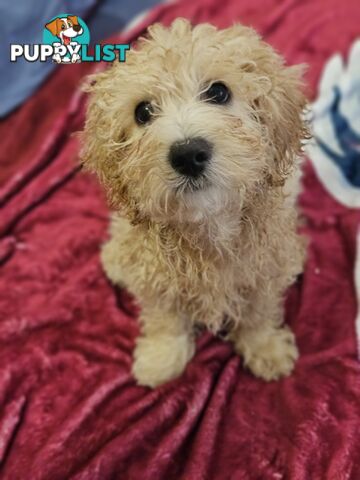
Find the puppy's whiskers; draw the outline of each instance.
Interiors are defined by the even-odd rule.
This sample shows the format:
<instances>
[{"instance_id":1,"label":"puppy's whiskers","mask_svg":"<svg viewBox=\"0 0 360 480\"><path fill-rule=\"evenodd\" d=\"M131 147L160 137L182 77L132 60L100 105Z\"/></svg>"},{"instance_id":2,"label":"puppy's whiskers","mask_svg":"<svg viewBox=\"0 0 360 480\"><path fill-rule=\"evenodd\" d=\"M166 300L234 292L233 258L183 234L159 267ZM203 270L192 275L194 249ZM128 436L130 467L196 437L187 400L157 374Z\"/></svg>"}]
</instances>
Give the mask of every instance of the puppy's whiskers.
<instances>
[{"instance_id":1,"label":"puppy's whiskers","mask_svg":"<svg viewBox=\"0 0 360 480\"><path fill-rule=\"evenodd\" d=\"M195 179L188 177L182 177L179 179L177 179L175 184L173 187L176 196L180 196L186 193L193 193L197 191L205 189L209 185L209 181L206 176L202 176L202 177Z\"/></svg>"}]
</instances>

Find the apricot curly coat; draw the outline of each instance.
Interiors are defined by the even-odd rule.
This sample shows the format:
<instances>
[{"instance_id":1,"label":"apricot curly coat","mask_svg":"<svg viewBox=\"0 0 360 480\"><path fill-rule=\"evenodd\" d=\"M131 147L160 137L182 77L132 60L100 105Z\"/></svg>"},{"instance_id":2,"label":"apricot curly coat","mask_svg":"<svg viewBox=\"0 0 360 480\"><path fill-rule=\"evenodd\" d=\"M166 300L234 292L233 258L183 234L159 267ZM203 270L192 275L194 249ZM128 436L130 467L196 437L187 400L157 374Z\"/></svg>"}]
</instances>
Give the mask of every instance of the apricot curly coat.
<instances>
[{"instance_id":1,"label":"apricot curly coat","mask_svg":"<svg viewBox=\"0 0 360 480\"><path fill-rule=\"evenodd\" d=\"M88 88L91 92L83 140L82 156L85 166L96 173L104 184L115 213L112 222L110 239L103 247L101 257L105 272L114 283L126 286L140 300L142 331L135 348L133 370L138 383L154 387L181 374L194 352L193 325L199 322L216 332L226 319L231 328L229 338L249 369L258 376L270 381L290 373L298 354L293 334L283 323L282 302L284 292L302 268L304 245L296 232L297 216L295 205L299 174L298 159L307 130L302 118L305 101L301 88L301 67L287 67L280 56L251 29L240 25L223 30L204 23L193 28L185 19L177 19L169 29L157 24L149 28L148 36L139 40L136 48L130 51L125 64L116 63L104 72L94 76ZM213 153L203 188L191 190L168 161L169 148L174 142L193 137L203 137L213 144ZM204 100L202 94L214 81L226 84L231 92L231 101L226 105L215 105ZM134 116L135 107L144 100L152 102L154 110L152 121L145 125L137 125Z\"/></svg>"}]
</instances>

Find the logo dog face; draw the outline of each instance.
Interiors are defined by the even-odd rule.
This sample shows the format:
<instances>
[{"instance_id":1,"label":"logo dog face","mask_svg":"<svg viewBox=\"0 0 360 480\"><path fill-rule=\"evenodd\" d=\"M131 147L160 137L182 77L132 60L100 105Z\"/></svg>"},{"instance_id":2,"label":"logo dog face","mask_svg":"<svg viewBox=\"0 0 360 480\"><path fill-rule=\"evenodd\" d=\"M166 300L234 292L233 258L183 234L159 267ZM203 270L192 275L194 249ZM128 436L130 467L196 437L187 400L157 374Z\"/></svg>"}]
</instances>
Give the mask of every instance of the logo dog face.
<instances>
[{"instance_id":1,"label":"logo dog face","mask_svg":"<svg viewBox=\"0 0 360 480\"><path fill-rule=\"evenodd\" d=\"M83 33L83 29L79 23L77 16L68 15L67 17L57 18L45 25L45 26L53 35L58 37L63 45L69 45L74 38Z\"/></svg>"}]
</instances>

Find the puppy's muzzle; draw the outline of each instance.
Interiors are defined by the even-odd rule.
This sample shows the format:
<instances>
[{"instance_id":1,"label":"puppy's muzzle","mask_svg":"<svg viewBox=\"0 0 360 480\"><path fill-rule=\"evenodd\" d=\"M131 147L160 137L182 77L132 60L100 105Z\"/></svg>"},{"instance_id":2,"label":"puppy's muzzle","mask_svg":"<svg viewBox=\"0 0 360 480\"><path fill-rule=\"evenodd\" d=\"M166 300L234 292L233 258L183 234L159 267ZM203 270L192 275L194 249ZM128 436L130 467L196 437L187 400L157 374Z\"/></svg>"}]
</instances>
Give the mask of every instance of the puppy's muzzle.
<instances>
[{"instance_id":1,"label":"puppy's muzzle","mask_svg":"<svg viewBox=\"0 0 360 480\"><path fill-rule=\"evenodd\" d=\"M175 142L171 147L169 153L169 161L174 170L182 175L194 178L199 177L205 170L211 158L212 150L211 144L206 140L199 137L194 138L179 142Z\"/></svg>"}]
</instances>

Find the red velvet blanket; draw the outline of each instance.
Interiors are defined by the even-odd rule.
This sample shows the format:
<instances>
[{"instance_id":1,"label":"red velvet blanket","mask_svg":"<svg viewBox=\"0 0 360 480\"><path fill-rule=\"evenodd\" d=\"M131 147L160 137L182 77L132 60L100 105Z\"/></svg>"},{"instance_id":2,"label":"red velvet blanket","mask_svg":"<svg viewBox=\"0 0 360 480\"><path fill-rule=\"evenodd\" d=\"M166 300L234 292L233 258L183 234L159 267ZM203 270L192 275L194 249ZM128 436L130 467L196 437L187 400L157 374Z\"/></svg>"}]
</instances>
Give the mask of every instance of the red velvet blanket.
<instances>
[{"instance_id":1,"label":"red velvet blanket","mask_svg":"<svg viewBox=\"0 0 360 480\"><path fill-rule=\"evenodd\" d=\"M198 341L197 353L181 378L153 391L136 385L130 373L131 357L138 328L136 312L125 292L115 290L104 276L99 261L99 246L106 236L108 214L103 195L95 180L79 171L77 164L78 143L72 133L82 127L84 100L78 89L79 81L93 66L78 65L60 67L36 95L1 125L0 198L0 479L9 480L117 479L122 480L179 480L360 479L360 366L357 358L355 324L357 304L353 279L356 247L356 229L360 222L360 211L342 206L327 193L315 175L310 163L306 164L301 206L307 220L305 230L310 239L307 265L302 279L290 290L286 302L287 320L296 332L301 356L293 375L278 382L266 383L246 372L230 345L205 333ZM360 4L358 0L222 0L185 0L157 8L147 20L169 23L177 16L186 16L196 22L210 21L222 28L237 20L255 27L292 63L309 63L307 79L313 97L324 61L337 49L344 54L360 31ZM144 29L142 25L132 38Z\"/></svg>"}]
</instances>

